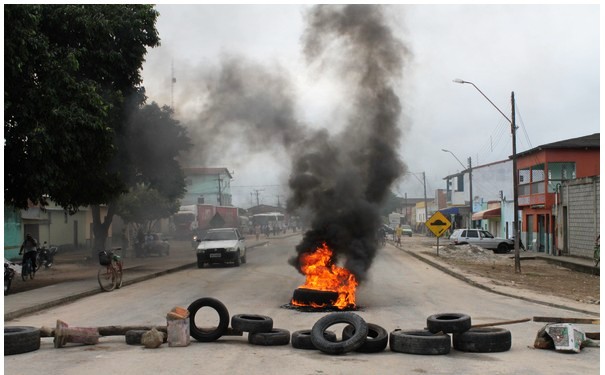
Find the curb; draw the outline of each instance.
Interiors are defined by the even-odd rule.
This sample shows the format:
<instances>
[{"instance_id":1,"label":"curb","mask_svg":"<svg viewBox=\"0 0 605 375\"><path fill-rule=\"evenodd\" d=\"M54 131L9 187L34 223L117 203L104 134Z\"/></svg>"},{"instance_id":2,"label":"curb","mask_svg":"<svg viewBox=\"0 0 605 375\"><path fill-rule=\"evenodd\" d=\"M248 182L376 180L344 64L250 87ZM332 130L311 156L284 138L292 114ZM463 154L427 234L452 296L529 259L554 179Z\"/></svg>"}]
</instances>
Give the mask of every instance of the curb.
<instances>
[{"instance_id":1,"label":"curb","mask_svg":"<svg viewBox=\"0 0 605 375\"><path fill-rule=\"evenodd\" d=\"M599 316L599 313L581 309L563 305L539 300L521 296L492 289L461 274L457 273L446 267L438 263L432 261L420 255L397 246L393 245L398 249L436 268L445 273L480 289L496 294L539 304L543 305L591 315Z\"/></svg>"},{"instance_id":2,"label":"curb","mask_svg":"<svg viewBox=\"0 0 605 375\"><path fill-rule=\"evenodd\" d=\"M9 321L20 317L24 315L28 315L34 313L53 307L72 302L76 300L105 292L100 289L95 287L95 288L51 301L20 309L4 314L4 320ZM197 266L195 261L187 264L145 275L140 276L127 280L123 280L122 287L148 280L161 276ZM265 241L246 247L249 249L265 245L269 241Z\"/></svg>"}]
</instances>

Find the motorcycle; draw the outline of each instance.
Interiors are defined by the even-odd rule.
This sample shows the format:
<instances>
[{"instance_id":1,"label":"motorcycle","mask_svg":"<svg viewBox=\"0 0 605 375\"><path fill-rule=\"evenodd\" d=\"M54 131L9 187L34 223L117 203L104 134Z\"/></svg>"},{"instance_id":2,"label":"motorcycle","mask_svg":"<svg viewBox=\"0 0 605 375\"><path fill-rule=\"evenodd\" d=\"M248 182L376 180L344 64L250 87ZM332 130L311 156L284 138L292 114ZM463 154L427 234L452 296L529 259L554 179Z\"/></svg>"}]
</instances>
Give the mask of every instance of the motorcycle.
<instances>
[{"instance_id":1,"label":"motorcycle","mask_svg":"<svg viewBox=\"0 0 605 375\"><path fill-rule=\"evenodd\" d=\"M48 247L46 241L43 245L40 249L39 247L36 261L38 269L42 267L48 268L52 267L54 261L54 257L59 249L55 246Z\"/></svg>"},{"instance_id":2,"label":"motorcycle","mask_svg":"<svg viewBox=\"0 0 605 375\"><path fill-rule=\"evenodd\" d=\"M15 276L16 272L14 268L14 263L12 263L5 258L4 261L4 295L7 295L10 289L13 280Z\"/></svg>"}]
</instances>

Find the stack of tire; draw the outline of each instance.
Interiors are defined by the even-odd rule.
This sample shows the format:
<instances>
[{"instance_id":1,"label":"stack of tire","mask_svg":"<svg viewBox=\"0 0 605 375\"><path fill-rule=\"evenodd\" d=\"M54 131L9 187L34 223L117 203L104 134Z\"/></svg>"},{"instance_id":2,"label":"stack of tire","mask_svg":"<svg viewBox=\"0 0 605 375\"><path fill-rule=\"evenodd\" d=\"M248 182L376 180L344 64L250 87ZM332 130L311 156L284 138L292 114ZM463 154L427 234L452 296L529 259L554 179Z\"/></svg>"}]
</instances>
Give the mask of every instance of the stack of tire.
<instances>
[{"instance_id":1,"label":"stack of tire","mask_svg":"<svg viewBox=\"0 0 605 375\"><path fill-rule=\"evenodd\" d=\"M217 299L206 297L197 300L190 304L188 308L190 319L190 335L199 342L210 342L218 340L222 336L227 334L230 321L233 332L248 332L248 343L255 345L271 346L278 345L287 345L290 341L290 332L287 330L273 327L273 319L267 316L255 314L239 314L235 315L229 319L229 313L225 305ZM219 323L217 327L212 329L196 327L195 316L202 307L209 307L215 309L219 316Z\"/></svg>"},{"instance_id":2,"label":"stack of tire","mask_svg":"<svg viewBox=\"0 0 605 375\"><path fill-rule=\"evenodd\" d=\"M349 312L335 312L327 315L318 320L314 325L311 330L302 330L293 332L292 337L292 347L299 349L317 349L327 354L334 355L344 354L353 351L365 353L374 353L382 351L386 348L388 341L388 335L386 330L380 326L372 323L366 323L359 315ZM347 324L343 330L342 335L342 340L338 341L335 333L327 330L331 326L343 323Z\"/></svg>"},{"instance_id":3,"label":"stack of tire","mask_svg":"<svg viewBox=\"0 0 605 375\"><path fill-rule=\"evenodd\" d=\"M471 317L465 314L455 313L433 314L427 318L427 328L420 330L396 330L390 333L390 351L410 354L433 355L449 354L452 344L450 333L453 337L453 346L455 350L464 352L487 353L508 351L511 347L512 341L510 330L492 327L476 328L471 328Z\"/></svg>"}]
</instances>

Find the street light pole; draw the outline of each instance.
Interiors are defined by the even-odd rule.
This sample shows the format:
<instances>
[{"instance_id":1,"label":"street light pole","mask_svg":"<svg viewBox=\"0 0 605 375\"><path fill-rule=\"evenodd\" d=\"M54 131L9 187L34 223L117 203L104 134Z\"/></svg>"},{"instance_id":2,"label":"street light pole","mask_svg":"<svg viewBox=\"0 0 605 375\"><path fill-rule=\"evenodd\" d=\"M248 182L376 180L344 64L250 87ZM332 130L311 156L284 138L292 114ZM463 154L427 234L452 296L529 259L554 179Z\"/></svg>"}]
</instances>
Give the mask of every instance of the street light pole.
<instances>
[{"instance_id":1,"label":"street light pole","mask_svg":"<svg viewBox=\"0 0 605 375\"><path fill-rule=\"evenodd\" d=\"M473 204L472 183L472 174L471 157L468 158L469 181L469 191L470 195L469 206L469 228L473 227L472 226ZM456 156L452 151L444 149L441 151L446 152L451 154L459 163L463 168L467 168L466 167Z\"/></svg>"},{"instance_id":2,"label":"street light pole","mask_svg":"<svg viewBox=\"0 0 605 375\"><path fill-rule=\"evenodd\" d=\"M470 84L495 108L496 108L501 115L506 118L511 125L512 142L513 186L513 198L514 202L513 205L514 209L513 218L514 241L515 259L515 273L521 273L519 244L520 236L520 231L518 219L518 196L517 173L516 146L516 133L515 110L515 105L514 92L511 92L511 114L512 120L507 117L476 85L471 82L458 79L454 79L453 82L463 84Z\"/></svg>"}]
</instances>

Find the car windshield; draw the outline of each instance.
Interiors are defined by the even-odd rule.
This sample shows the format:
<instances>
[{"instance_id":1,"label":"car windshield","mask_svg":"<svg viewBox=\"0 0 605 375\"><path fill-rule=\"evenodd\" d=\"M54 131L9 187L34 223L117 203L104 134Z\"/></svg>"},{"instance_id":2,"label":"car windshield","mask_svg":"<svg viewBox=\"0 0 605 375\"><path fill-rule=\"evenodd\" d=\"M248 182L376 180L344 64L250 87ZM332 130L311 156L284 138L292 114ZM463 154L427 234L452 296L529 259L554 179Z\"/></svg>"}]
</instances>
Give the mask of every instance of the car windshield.
<instances>
[{"instance_id":1,"label":"car windshield","mask_svg":"<svg viewBox=\"0 0 605 375\"><path fill-rule=\"evenodd\" d=\"M204 241L230 240L237 240L237 237L235 231L230 230L232 231L212 231L207 233L203 240Z\"/></svg>"},{"instance_id":2,"label":"car windshield","mask_svg":"<svg viewBox=\"0 0 605 375\"><path fill-rule=\"evenodd\" d=\"M402 228L407 230L411 230L411 226L407 225L403 225Z\"/></svg>"},{"instance_id":3,"label":"car windshield","mask_svg":"<svg viewBox=\"0 0 605 375\"><path fill-rule=\"evenodd\" d=\"M490 232L483 230L485 231L481 231L481 234L483 238L494 238L494 237Z\"/></svg>"}]
</instances>

